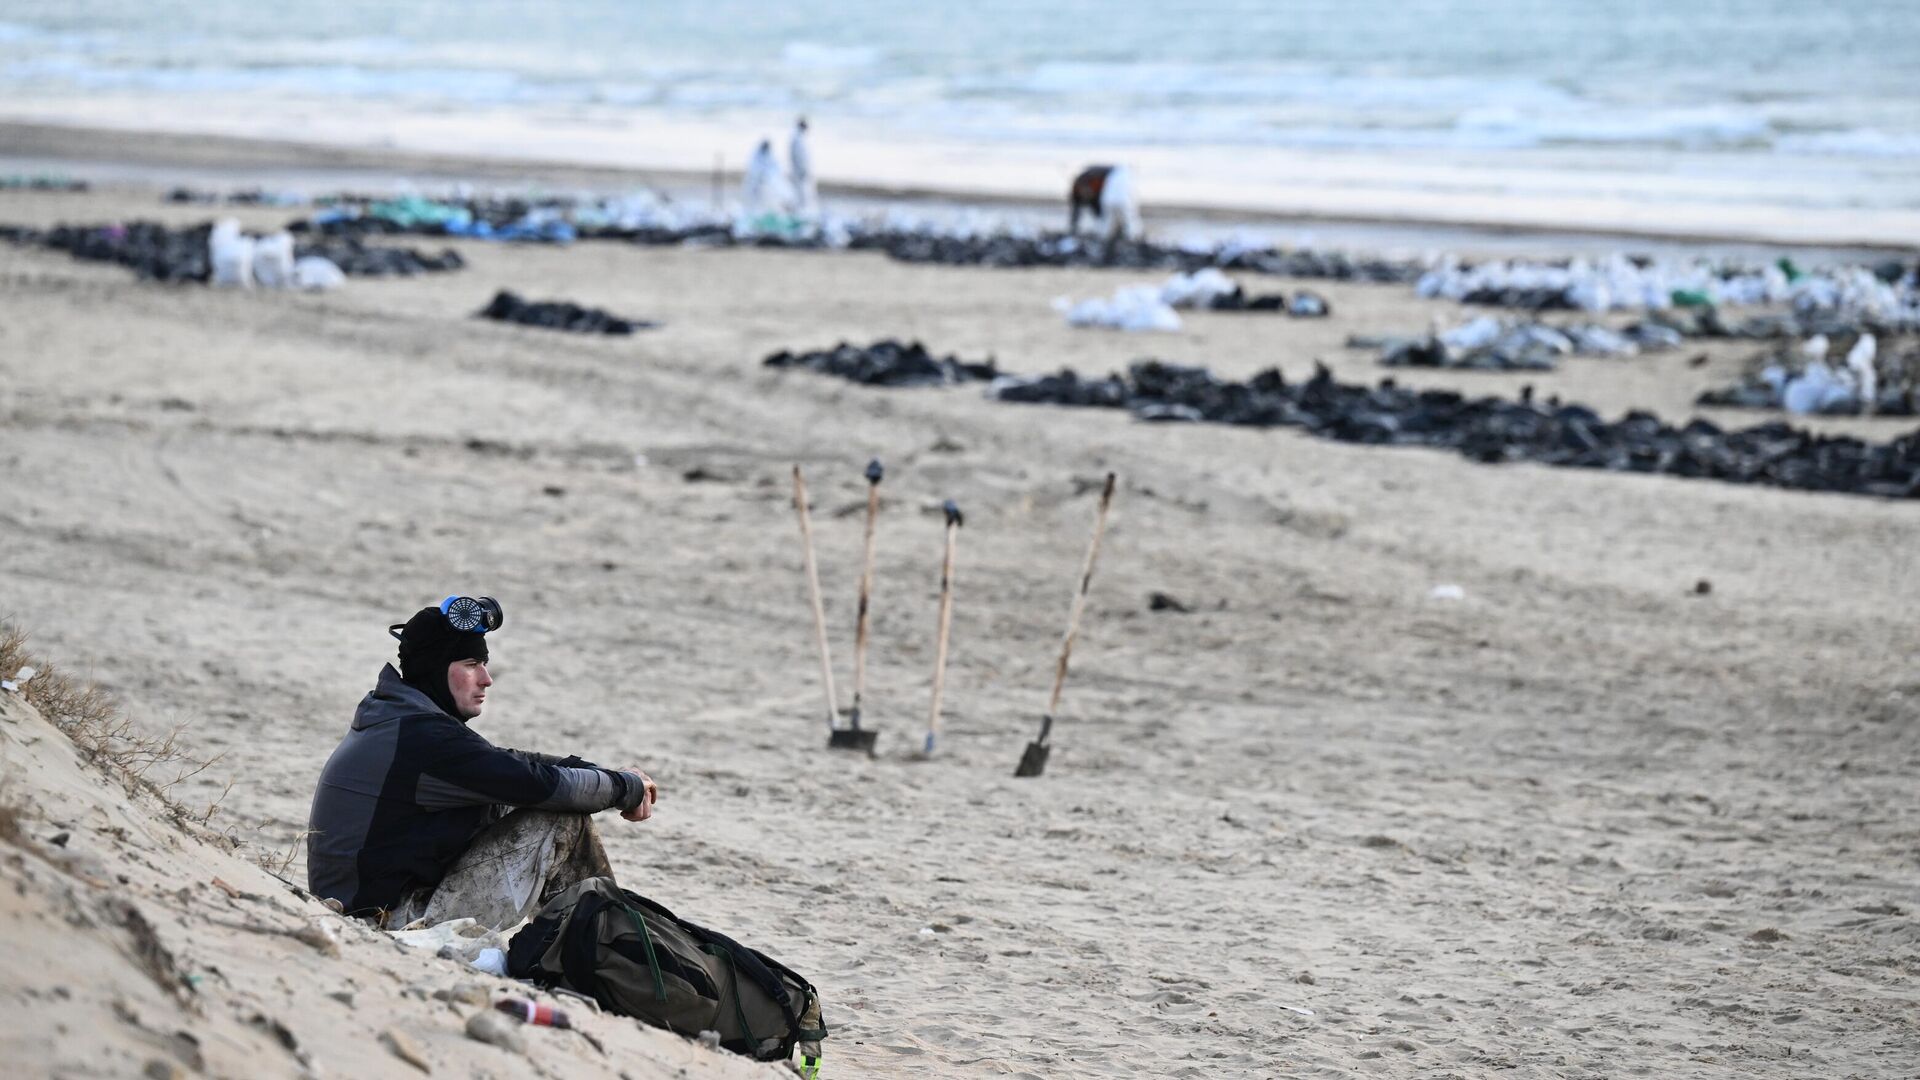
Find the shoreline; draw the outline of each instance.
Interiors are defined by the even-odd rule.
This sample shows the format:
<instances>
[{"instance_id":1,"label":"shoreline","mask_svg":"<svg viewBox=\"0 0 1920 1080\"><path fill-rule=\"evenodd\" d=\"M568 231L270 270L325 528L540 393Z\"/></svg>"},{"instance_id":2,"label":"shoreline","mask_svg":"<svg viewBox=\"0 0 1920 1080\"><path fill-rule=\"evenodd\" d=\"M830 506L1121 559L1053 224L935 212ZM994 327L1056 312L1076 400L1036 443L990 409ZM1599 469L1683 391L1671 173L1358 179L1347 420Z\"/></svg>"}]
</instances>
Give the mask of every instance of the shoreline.
<instances>
[{"instance_id":1,"label":"shoreline","mask_svg":"<svg viewBox=\"0 0 1920 1080\"><path fill-rule=\"evenodd\" d=\"M1477 179L1463 176L1453 192L1375 190L1344 201L1306 190L1281 191L1264 201L1247 195L1255 189L1187 180L1156 185L1170 196L1145 200L1150 228L1226 233L1239 228L1293 237L1293 246L1333 246L1387 251L1444 250L1493 257L1516 254L1687 251L1760 258L1777 249L1834 261L1855 261L1920 247L1920 212L1890 209L1793 224L1796 214L1774 206L1743 226L1733 221L1741 207L1613 206L1611 216L1580 193L1509 200L1469 192ZM424 180L607 189L645 185L684 199L711 200L717 171L691 167L685 150L656 156L624 152L615 139L598 146L562 138L532 146L453 145L455 130L419 130L370 142L325 137L296 139L233 131L198 133L96 117L80 122L14 119L0 106L0 168L12 172L67 172L95 182L165 187L190 182L317 187L325 184L393 186ZM1001 178L979 169L956 171L950 183L910 164L875 160L863 145L852 169L822 176L822 193L842 202L982 209L1037 218L1042 223L1061 212L1039 173L1055 166L1028 160ZM1329 172L1366 172L1366 160L1320 154ZM720 159L717 179L726 196L737 188L739 172ZM1862 222L1878 218L1889 231L1866 236ZM681 145L697 136L685 128L669 131ZM1397 195L1404 208L1394 212L1382 204ZM935 159L954 150L935 147Z\"/></svg>"}]
</instances>

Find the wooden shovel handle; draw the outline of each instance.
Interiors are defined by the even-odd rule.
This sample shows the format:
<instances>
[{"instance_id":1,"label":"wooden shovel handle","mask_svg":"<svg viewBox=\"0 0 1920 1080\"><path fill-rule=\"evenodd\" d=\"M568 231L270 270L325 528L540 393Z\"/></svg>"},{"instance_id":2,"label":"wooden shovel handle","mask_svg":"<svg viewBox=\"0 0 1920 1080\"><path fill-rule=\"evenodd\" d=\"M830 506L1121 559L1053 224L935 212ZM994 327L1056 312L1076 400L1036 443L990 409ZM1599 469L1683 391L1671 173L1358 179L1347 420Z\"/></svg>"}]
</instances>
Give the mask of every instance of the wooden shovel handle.
<instances>
[{"instance_id":1,"label":"wooden shovel handle","mask_svg":"<svg viewBox=\"0 0 1920 1080\"><path fill-rule=\"evenodd\" d=\"M1075 642L1105 528L1116 483L1116 474L1108 472L1099 504L1095 526L1071 610L1069 622L1057 662L1054 680L1044 716L1050 719L1057 710L1069 666L1070 653Z\"/></svg>"},{"instance_id":2,"label":"wooden shovel handle","mask_svg":"<svg viewBox=\"0 0 1920 1080\"><path fill-rule=\"evenodd\" d=\"M855 680L853 695L854 717L858 717L864 693L867 647L869 638L870 604L876 549L876 525L879 509L878 478L870 481L865 531L863 568L858 598L856 631Z\"/></svg>"},{"instance_id":3,"label":"wooden shovel handle","mask_svg":"<svg viewBox=\"0 0 1920 1080\"><path fill-rule=\"evenodd\" d=\"M826 704L826 716L830 731L837 727L837 694L835 689L820 586L817 571L809 516L807 494L800 467L796 464L793 468L794 498L802 535L805 571L810 589L815 630L820 656Z\"/></svg>"},{"instance_id":4,"label":"wooden shovel handle","mask_svg":"<svg viewBox=\"0 0 1920 1080\"><path fill-rule=\"evenodd\" d=\"M948 649L957 536L961 523L959 515L949 502L936 639L936 663L933 682L928 730L924 748L925 753L932 754L940 725L945 671Z\"/></svg>"}]
</instances>

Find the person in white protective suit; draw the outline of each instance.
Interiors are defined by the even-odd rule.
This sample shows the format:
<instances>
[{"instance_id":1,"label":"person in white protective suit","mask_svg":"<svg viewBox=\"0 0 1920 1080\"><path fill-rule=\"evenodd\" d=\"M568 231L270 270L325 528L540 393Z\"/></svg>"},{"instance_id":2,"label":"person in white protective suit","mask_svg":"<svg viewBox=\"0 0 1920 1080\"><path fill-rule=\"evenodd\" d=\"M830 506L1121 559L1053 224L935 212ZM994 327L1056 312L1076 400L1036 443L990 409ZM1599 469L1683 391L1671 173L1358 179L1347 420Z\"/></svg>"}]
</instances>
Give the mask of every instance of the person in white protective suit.
<instances>
[{"instance_id":1,"label":"person in white protective suit","mask_svg":"<svg viewBox=\"0 0 1920 1080\"><path fill-rule=\"evenodd\" d=\"M742 200L745 212L750 218L784 210L789 199L788 185L772 150L770 140L762 139L752 154L744 172L742 188Z\"/></svg>"},{"instance_id":2,"label":"person in white protective suit","mask_svg":"<svg viewBox=\"0 0 1920 1080\"><path fill-rule=\"evenodd\" d=\"M802 218L812 218L818 214L818 190L807 136L809 123L802 117L797 120L789 142L789 181L794 201L793 208L795 215Z\"/></svg>"},{"instance_id":3,"label":"person in white protective suit","mask_svg":"<svg viewBox=\"0 0 1920 1080\"><path fill-rule=\"evenodd\" d=\"M1083 210L1091 214L1100 235L1110 240L1117 236L1136 241L1144 236L1131 171L1127 166L1093 165L1085 168L1074 178L1069 191L1070 214L1068 231L1077 235Z\"/></svg>"}]
</instances>

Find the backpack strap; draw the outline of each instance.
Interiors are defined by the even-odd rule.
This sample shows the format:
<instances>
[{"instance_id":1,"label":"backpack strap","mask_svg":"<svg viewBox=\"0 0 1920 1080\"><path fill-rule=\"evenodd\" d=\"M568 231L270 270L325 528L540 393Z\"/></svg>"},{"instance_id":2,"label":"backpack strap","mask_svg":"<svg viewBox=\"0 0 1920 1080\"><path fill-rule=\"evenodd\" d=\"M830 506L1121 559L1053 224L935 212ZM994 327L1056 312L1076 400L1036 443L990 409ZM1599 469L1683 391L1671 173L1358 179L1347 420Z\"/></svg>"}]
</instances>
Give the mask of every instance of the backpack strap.
<instances>
[{"instance_id":1,"label":"backpack strap","mask_svg":"<svg viewBox=\"0 0 1920 1080\"><path fill-rule=\"evenodd\" d=\"M644 947L646 960L653 978L656 999L663 1003L668 1000L662 971L652 939L642 915L636 908L622 903L620 906L631 919L639 933Z\"/></svg>"},{"instance_id":2,"label":"backpack strap","mask_svg":"<svg viewBox=\"0 0 1920 1080\"><path fill-rule=\"evenodd\" d=\"M784 982L774 973L776 969L790 978L801 987L809 999L817 999L817 990L807 981L764 954L742 945L725 935L694 924L682 922L702 939L704 948L713 954L725 956L736 979L742 971L781 1008L788 1030L788 1036L782 1043L780 1057L786 1057L797 1042L817 1042L826 1038L828 1033L824 1026L817 1028L803 1027L799 1018L809 1002L795 1003Z\"/></svg>"},{"instance_id":3,"label":"backpack strap","mask_svg":"<svg viewBox=\"0 0 1920 1080\"><path fill-rule=\"evenodd\" d=\"M738 968L731 953L721 946L710 943L703 945L703 950L725 961L732 986L732 995L735 1007L736 1019L744 1036L748 1055L758 1058L761 1040L753 1033L746 1017L740 996Z\"/></svg>"},{"instance_id":4,"label":"backpack strap","mask_svg":"<svg viewBox=\"0 0 1920 1080\"><path fill-rule=\"evenodd\" d=\"M603 1008L611 1010L614 1004L603 991L596 969L598 946L598 917L611 902L604 894L589 891L582 895L573 908L563 931L560 954L563 981L575 990L590 996Z\"/></svg>"}]
</instances>

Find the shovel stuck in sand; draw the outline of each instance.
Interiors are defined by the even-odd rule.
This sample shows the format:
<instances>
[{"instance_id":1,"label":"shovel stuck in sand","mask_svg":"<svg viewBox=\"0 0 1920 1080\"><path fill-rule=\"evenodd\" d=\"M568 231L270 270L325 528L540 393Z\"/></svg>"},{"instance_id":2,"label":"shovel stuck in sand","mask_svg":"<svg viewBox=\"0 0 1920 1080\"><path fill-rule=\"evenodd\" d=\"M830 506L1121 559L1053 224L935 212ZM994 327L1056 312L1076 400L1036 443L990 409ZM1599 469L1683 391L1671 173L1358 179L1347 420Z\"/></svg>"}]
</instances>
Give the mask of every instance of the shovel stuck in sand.
<instances>
[{"instance_id":1,"label":"shovel stuck in sand","mask_svg":"<svg viewBox=\"0 0 1920 1080\"><path fill-rule=\"evenodd\" d=\"M837 719L837 695L834 684L823 606L811 533L807 494L800 467L796 464L793 469L794 498L803 540L804 567L810 589L816 638L820 655L831 747L840 731Z\"/></svg>"},{"instance_id":2,"label":"shovel stuck in sand","mask_svg":"<svg viewBox=\"0 0 1920 1080\"><path fill-rule=\"evenodd\" d=\"M870 604L876 545L876 527L879 504L878 488L885 472L879 459L874 459L866 466L865 475L869 483L863 567L858 600L855 650L855 682L848 727L830 729L829 748L872 753L879 732L861 727L865 681L865 665L870 623Z\"/></svg>"},{"instance_id":3,"label":"shovel stuck in sand","mask_svg":"<svg viewBox=\"0 0 1920 1080\"><path fill-rule=\"evenodd\" d=\"M1070 656L1086 601L1116 482L1115 474L1108 472L1100 500L1094 530L1058 659L1052 689L1037 738L1026 745L1014 776L1019 777L1037 777L1043 774L1050 752L1049 738L1067 674Z\"/></svg>"},{"instance_id":4,"label":"shovel stuck in sand","mask_svg":"<svg viewBox=\"0 0 1920 1080\"><path fill-rule=\"evenodd\" d=\"M929 757L933 754L940 725L944 678L948 647L952 607L952 591L957 535L963 521L961 512L954 500L946 500L943 506L946 520L944 553L938 614L936 648L936 663L932 686L929 723L921 755Z\"/></svg>"}]
</instances>

